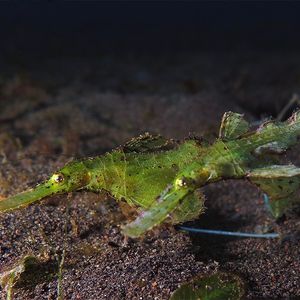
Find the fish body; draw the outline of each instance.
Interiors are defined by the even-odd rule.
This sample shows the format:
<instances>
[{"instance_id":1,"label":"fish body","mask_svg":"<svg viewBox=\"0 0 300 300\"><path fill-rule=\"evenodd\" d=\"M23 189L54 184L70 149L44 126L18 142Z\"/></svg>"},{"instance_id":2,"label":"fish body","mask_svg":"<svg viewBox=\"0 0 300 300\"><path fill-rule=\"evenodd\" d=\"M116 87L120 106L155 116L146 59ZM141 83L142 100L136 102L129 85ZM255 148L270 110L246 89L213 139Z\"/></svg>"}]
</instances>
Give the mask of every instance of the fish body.
<instances>
[{"instance_id":1,"label":"fish body","mask_svg":"<svg viewBox=\"0 0 300 300\"><path fill-rule=\"evenodd\" d=\"M203 151L196 141L190 140L178 145L173 149L167 151L163 151L140 153L133 152L127 153L121 148L108 153L103 156L92 158L83 162L89 171L91 182L85 187L91 191L97 191L104 190L109 192L118 200L124 199L129 205L136 205L145 208L151 206L156 199L167 186L174 181L179 172L194 161L201 159L201 155Z\"/></svg>"},{"instance_id":2,"label":"fish body","mask_svg":"<svg viewBox=\"0 0 300 300\"><path fill-rule=\"evenodd\" d=\"M268 154L280 154L296 143L300 132L300 111L296 111L286 122L269 122L262 124L256 131L250 131L248 122L244 120L243 115L230 112L225 113L222 120L218 139L211 146L194 139L188 139L179 143L165 139L160 136L143 135L131 140L123 146L101 156L71 161L43 183L32 189L0 201L0 213L22 207L48 196L58 193L63 193L83 189L95 192L107 191L119 201L125 201L131 206L137 208L140 212L137 218L123 228L124 234L133 237L138 237L148 230L168 219L175 224L196 218L203 211L204 195L198 190L203 186L216 181L230 179L246 179L255 184L270 196L272 211L275 217L279 217L288 209L298 202L296 192L300 186L300 169L292 165L274 165Z\"/></svg>"}]
</instances>

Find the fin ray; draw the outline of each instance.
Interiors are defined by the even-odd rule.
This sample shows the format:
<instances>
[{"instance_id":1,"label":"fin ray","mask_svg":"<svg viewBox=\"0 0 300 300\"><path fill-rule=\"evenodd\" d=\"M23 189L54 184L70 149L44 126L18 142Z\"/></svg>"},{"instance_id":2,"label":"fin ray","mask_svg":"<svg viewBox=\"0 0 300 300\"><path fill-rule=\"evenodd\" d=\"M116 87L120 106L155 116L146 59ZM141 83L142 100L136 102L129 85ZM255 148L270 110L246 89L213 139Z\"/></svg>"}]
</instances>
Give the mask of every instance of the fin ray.
<instances>
[{"instance_id":1,"label":"fin ray","mask_svg":"<svg viewBox=\"0 0 300 300\"><path fill-rule=\"evenodd\" d=\"M176 224L185 222L190 221L195 219L203 212L204 208L205 197L203 193L198 189L199 190L195 190L195 192L184 197L182 201L173 212L170 216L171 222L172 224Z\"/></svg>"},{"instance_id":2,"label":"fin ray","mask_svg":"<svg viewBox=\"0 0 300 300\"><path fill-rule=\"evenodd\" d=\"M243 114L240 114L229 111L230 112L225 112L222 119L220 128L219 133L219 138L220 138L225 141L228 140L233 140L248 132L249 128L249 123L243 118Z\"/></svg>"},{"instance_id":3,"label":"fin ray","mask_svg":"<svg viewBox=\"0 0 300 300\"><path fill-rule=\"evenodd\" d=\"M126 236L133 237L138 237L155 226L159 224L165 220L176 208L178 204L189 192L187 189L177 189L173 186L170 186L164 191L158 199L149 209L142 211L136 219L132 222L123 227L123 232Z\"/></svg>"},{"instance_id":4,"label":"fin ray","mask_svg":"<svg viewBox=\"0 0 300 300\"><path fill-rule=\"evenodd\" d=\"M152 135L147 132L146 133L132 139L127 142L122 148L125 153L134 152L142 153L143 152L150 152L162 150L168 150L174 148L176 144L174 141L165 138L160 135Z\"/></svg>"}]
</instances>

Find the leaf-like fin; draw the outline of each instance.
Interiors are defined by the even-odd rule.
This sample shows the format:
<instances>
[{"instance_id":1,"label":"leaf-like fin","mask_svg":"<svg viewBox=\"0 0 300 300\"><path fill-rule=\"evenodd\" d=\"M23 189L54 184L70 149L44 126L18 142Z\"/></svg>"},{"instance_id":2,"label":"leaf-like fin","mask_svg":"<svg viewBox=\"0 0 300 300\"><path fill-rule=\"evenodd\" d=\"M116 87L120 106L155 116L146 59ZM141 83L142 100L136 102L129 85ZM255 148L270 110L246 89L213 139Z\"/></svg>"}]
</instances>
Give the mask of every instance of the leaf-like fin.
<instances>
[{"instance_id":1,"label":"leaf-like fin","mask_svg":"<svg viewBox=\"0 0 300 300\"><path fill-rule=\"evenodd\" d=\"M299 197L295 194L300 187L300 168L293 165L274 165L272 166L256 169L247 175L249 180L256 185L264 192L270 197L270 201L271 211L274 217L278 218L284 214L287 210L294 206L297 202L300 203Z\"/></svg>"},{"instance_id":2,"label":"leaf-like fin","mask_svg":"<svg viewBox=\"0 0 300 300\"><path fill-rule=\"evenodd\" d=\"M198 189L194 193L186 195L182 201L176 208L170 216L171 222L172 224L176 224L186 222L195 219L203 212L204 208L205 197L203 193Z\"/></svg>"},{"instance_id":3,"label":"leaf-like fin","mask_svg":"<svg viewBox=\"0 0 300 300\"><path fill-rule=\"evenodd\" d=\"M276 142L271 142L258 147L254 150L254 153L259 156L267 154L280 154L284 153L287 149L287 147L282 143L277 142L275 141Z\"/></svg>"},{"instance_id":4,"label":"leaf-like fin","mask_svg":"<svg viewBox=\"0 0 300 300\"><path fill-rule=\"evenodd\" d=\"M132 152L139 152L137 153L146 152L150 152L162 150L168 150L173 148L177 145L174 141L165 138L160 135L152 135L147 132L147 133L144 134L134 138L130 140L123 146L123 150L125 153Z\"/></svg>"},{"instance_id":5,"label":"leaf-like fin","mask_svg":"<svg viewBox=\"0 0 300 300\"><path fill-rule=\"evenodd\" d=\"M159 224L165 220L175 209L180 201L189 193L189 189L177 189L172 186L166 189L161 195L158 199L150 208L146 210L141 212L139 216L132 222L126 225L123 229L124 235L131 237L138 237L155 226Z\"/></svg>"},{"instance_id":6,"label":"leaf-like fin","mask_svg":"<svg viewBox=\"0 0 300 300\"><path fill-rule=\"evenodd\" d=\"M249 123L243 118L243 114L240 114L229 111L230 112L225 112L222 118L221 124L219 132L219 138L220 138L225 141L228 140L233 140L246 133L249 129Z\"/></svg>"}]
</instances>

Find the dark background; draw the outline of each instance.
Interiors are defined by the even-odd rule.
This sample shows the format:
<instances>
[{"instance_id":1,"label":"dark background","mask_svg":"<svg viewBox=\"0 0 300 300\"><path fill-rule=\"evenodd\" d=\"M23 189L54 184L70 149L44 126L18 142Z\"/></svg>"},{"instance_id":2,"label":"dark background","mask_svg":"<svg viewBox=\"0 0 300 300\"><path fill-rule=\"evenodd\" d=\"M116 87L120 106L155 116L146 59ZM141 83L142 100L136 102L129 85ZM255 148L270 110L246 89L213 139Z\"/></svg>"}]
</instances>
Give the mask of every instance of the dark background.
<instances>
[{"instance_id":1,"label":"dark background","mask_svg":"<svg viewBox=\"0 0 300 300\"><path fill-rule=\"evenodd\" d=\"M216 2L191 2L187 1L179 2L117 2L111 3L99 2L45 1L29 2L13 1L0 3L1 35L1 52L7 55L7 51L18 51L19 55L32 55L42 57L48 57L60 55L90 55L108 51L120 53L126 51L141 52L151 55L155 52L202 51L208 50L219 51L245 51L249 50L272 51L299 51L299 36L300 22L299 13L300 3L292 2L232 2L228 1Z\"/></svg>"},{"instance_id":2,"label":"dark background","mask_svg":"<svg viewBox=\"0 0 300 300\"><path fill-rule=\"evenodd\" d=\"M31 79L63 85L76 80L95 87L103 91L125 92L135 93L147 85L147 92L155 93L165 91L170 94L178 92L196 93L203 89L203 80L209 82L208 86L225 94L258 117L266 115L276 116L294 92L298 92L300 80L300 59L298 54L300 49L300 17L300 2L249 2L245 1L197 2L188 1L176 2L144 2L50 1L13 1L0 3L0 33L1 37L0 58L0 68L4 77L13 76L17 73L24 74ZM154 77L157 82L147 80Z\"/></svg>"},{"instance_id":3,"label":"dark background","mask_svg":"<svg viewBox=\"0 0 300 300\"><path fill-rule=\"evenodd\" d=\"M100 155L147 131L175 139L199 136L212 142L218 134L221 118L225 111L240 112L255 126L272 116L276 117L294 94L300 94L300 2L116 2L112 3L59 1L1 1L0 6L0 199L20 192L47 178L72 158ZM57 266L58 257L66 253L61 287L68 299L168 299L178 285L191 279L197 274L203 275L219 271L237 274L246 282L248 299L283 299L299 297L300 276L299 217L296 210L292 215L275 222L263 205L262 194L245 180L225 181L204 187L207 198L205 213L192 226L244 232L279 232L283 238L273 240L261 239L242 239L199 236L192 237L169 228L159 228L142 239L132 243L125 250L120 225L127 221L114 204L97 193L74 192L70 197L63 195L46 199L39 204L8 214L0 214L0 273L26 254L45 255L45 267ZM57 299L57 271L45 281L45 271L34 281L15 289L14 299ZM282 160L300 166L299 148L294 147ZM6 291L0 288L0 298L6 298ZM290 116L295 104L285 116Z\"/></svg>"}]
</instances>

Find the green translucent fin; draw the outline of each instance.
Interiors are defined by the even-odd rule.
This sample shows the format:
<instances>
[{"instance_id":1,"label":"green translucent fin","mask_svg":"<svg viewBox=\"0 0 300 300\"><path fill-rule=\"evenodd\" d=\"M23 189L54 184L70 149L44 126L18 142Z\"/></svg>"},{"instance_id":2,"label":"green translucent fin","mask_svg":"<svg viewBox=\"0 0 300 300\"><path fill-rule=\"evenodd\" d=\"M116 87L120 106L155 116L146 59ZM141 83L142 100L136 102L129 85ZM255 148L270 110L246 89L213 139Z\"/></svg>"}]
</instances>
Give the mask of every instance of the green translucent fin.
<instances>
[{"instance_id":1,"label":"green translucent fin","mask_svg":"<svg viewBox=\"0 0 300 300\"><path fill-rule=\"evenodd\" d=\"M180 203L170 216L171 222L172 224L176 224L185 222L190 221L197 218L203 211L204 209L204 205L205 197L203 193L199 190L196 190L193 194L189 194L183 198L182 202Z\"/></svg>"},{"instance_id":2,"label":"green translucent fin","mask_svg":"<svg viewBox=\"0 0 300 300\"><path fill-rule=\"evenodd\" d=\"M254 153L259 156L261 155L270 154L280 154L284 153L287 149L287 147L282 143L276 141L274 142L270 142L258 147L254 150Z\"/></svg>"},{"instance_id":3,"label":"green translucent fin","mask_svg":"<svg viewBox=\"0 0 300 300\"><path fill-rule=\"evenodd\" d=\"M139 152L137 153L146 152L150 152L162 150L166 150L174 148L176 144L174 141L161 137L163 136L157 135L152 135L148 133L144 134L134 138L129 141L123 146L123 150L125 153L132 152Z\"/></svg>"},{"instance_id":4,"label":"green translucent fin","mask_svg":"<svg viewBox=\"0 0 300 300\"><path fill-rule=\"evenodd\" d=\"M123 231L124 235L131 237L138 237L155 226L158 225L166 219L175 209L180 201L189 193L189 189L177 189L171 186L165 190L157 200L150 208L146 210L141 212L139 216L132 222L123 227Z\"/></svg>"},{"instance_id":5,"label":"green translucent fin","mask_svg":"<svg viewBox=\"0 0 300 300\"><path fill-rule=\"evenodd\" d=\"M246 133L249 129L249 123L245 120L244 119L242 114L235 113L231 112L225 112L222 119L220 128L219 133L219 138L220 138L225 141L232 140L233 140Z\"/></svg>"},{"instance_id":6,"label":"green translucent fin","mask_svg":"<svg viewBox=\"0 0 300 300\"><path fill-rule=\"evenodd\" d=\"M264 154L273 153L278 154L282 153L290 147L298 142L297 137L299 134L300 129L299 124L299 112L295 112L286 122L279 122L272 120L265 122L258 127L256 131L254 136L256 137L260 144L255 151L256 154ZM265 140L267 142L264 144L259 142Z\"/></svg>"},{"instance_id":7,"label":"green translucent fin","mask_svg":"<svg viewBox=\"0 0 300 300\"><path fill-rule=\"evenodd\" d=\"M271 211L275 218L279 218L287 210L294 206L296 202L300 203L300 198L295 194L300 187L300 169L293 165L274 165L272 166L256 169L247 175L249 180L256 185L270 197L270 201Z\"/></svg>"}]
</instances>

